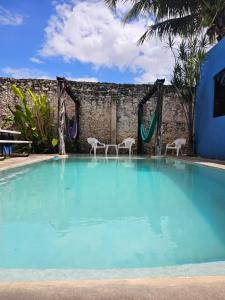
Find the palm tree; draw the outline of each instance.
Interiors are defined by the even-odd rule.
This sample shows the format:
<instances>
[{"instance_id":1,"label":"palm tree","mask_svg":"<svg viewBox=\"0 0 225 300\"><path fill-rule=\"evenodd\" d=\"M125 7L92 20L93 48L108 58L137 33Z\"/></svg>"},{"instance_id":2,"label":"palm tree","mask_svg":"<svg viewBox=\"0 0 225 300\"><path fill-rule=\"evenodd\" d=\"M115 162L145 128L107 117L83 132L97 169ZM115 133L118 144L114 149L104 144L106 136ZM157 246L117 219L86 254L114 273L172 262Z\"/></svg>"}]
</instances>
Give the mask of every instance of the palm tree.
<instances>
[{"instance_id":1,"label":"palm tree","mask_svg":"<svg viewBox=\"0 0 225 300\"><path fill-rule=\"evenodd\" d=\"M180 35L186 37L199 32L205 28L211 42L215 41L215 38L220 41L225 35L225 0L105 0L106 4L112 8L115 8L118 2L132 2L132 7L123 20L127 22L141 15L149 15L152 19L154 15L154 24L148 27L146 31L140 39L138 43L143 43L146 39L155 34L161 37L168 34L173 36Z\"/></svg>"}]
</instances>

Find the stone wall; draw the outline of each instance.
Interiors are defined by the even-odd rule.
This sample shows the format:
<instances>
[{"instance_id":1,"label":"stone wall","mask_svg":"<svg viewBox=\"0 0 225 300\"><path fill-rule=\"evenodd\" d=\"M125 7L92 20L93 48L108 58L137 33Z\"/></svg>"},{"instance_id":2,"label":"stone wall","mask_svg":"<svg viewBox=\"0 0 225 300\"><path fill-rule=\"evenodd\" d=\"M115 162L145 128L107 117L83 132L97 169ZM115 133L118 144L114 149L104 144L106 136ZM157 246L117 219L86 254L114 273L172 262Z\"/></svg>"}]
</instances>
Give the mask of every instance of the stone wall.
<instances>
[{"instance_id":1,"label":"stone wall","mask_svg":"<svg viewBox=\"0 0 225 300\"><path fill-rule=\"evenodd\" d=\"M88 146L85 140L89 137L95 137L106 143L118 143L127 137L134 137L137 141L137 125L138 119L137 110L139 102L151 86L147 85L122 84L102 83L91 83L70 81L71 85L80 102L80 146L82 152L88 152ZM8 104L13 105L17 100L11 90L11 85L14 83L23 89L28 87L37 94L41 92L46 94L50 103L54 106L56 113L56 121L57 119L57 110L58 106L57 99L57 80L19 79L0 78L0 123L9 113ZM163 148L167 142L169 142L178 137L187 137L183 111L178 99L174 94L170 86L164 86L163 121L162 125L163 143ZM154 110L156 100L154 97L148 103L145 108L146 122L147 126L150 112ZM73 115L74 109L73 102L67 98L67 111ZM151 144L145 144L145 149L146 153L150 153L153 148L154 138Z\"/></svg>"}]
</instances>

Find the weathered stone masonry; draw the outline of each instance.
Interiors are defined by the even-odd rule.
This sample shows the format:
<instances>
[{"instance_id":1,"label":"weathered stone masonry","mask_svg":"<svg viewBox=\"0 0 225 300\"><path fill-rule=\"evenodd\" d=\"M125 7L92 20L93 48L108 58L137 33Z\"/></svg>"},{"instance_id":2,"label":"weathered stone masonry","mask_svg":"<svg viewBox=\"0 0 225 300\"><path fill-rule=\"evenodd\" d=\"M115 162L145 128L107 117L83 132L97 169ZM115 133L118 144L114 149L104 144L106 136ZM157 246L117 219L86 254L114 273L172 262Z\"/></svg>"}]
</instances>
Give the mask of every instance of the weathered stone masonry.
<instances>
[{"instance_id":1,"label":"weathered stone masonry","mask_svg":"<svg viewBox=\"0 0 225 300\"><path fill-rule=\"evenodd\" d=\"M100 83L91 83L70 81L71 85L80 102L80 146L82 152L88 152L88 146L85 140L89 137L95 137L106 143L118 143L127 137L133 137L137 140L137 126L138 118L137 111L139 102L151 86L147 85ZM11 85L14 83L23 89L28 87L37 94L42 92L46 94L50 103L55 107L57 117L57 80L29 79L18 79L0 78L0 125L2 119L9 114L8 104L13 105L17 100L11 90ZM185 137L187 136L183 111L178 99L173 92L171 86L164 86L163 120L162 127L163 146L167 143L178 137ZM154 110L156 98L152 98L146 106L146 125L148 124L150 112ZM145 144L146 153L150 153L153 148L154 137L153 142L149 144ZM67 111L74 111L74 103L68 100Z\"/></svg>"}]
</instances>

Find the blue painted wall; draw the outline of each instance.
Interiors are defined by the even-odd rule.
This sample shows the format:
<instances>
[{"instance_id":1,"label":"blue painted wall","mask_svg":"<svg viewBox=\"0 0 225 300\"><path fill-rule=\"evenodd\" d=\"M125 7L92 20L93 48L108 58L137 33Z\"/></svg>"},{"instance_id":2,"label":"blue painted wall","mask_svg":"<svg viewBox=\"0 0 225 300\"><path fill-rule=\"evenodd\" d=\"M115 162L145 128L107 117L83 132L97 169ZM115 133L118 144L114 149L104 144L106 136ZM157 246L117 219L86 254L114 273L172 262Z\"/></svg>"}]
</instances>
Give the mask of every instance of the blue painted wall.
<instances>
[{"instance_id":1,"label":"blue painted wall","mask_svg":"<svg viewBox=\"0 0 225 300\"><path fill-rule=\"evenodd\" d=\"M202 66L201 73L201 79L199 85L197 89L196 106L196 140L197 154L203 157L217 159L225 159L225 116L213 118L214 106L214 76L218 73L225 68L225 38L224 38L209 51L205 60Z\"/></svg>"}]
</instances>

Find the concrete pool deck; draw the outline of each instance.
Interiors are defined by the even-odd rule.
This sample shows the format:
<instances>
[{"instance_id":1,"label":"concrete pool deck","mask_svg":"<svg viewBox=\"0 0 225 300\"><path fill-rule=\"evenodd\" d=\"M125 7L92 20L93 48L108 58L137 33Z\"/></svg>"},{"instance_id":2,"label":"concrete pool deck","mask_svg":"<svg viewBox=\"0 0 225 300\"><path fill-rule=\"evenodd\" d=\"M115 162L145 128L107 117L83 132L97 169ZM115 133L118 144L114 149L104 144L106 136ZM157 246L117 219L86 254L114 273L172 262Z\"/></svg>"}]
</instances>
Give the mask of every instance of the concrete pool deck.
<instances>
[{"instance_id":1,"label":"concrete pool deck","mask_svg":"<svg viewBox=\"0 0 225 300\"><path fill-rule=\"evenodd\" d=\"M70 281L36 282L6 283L0 283L0 299L5 300L163 300L167 299L174 300L216 300L225 299L225 277L200 277L184 278L181 277L177 278L138 279L130 280L114 280Z\"/></svg>"},{"instance_id":2,"label":"concrete pool deck","mask_svg":"<svg viewBox=\"0 0 225 300\"><path fill-rule=\"evenodd\" d=\"M0 162L0 171L3 170L11 169L17 167L19 167L35 163L50 159L54 157L54 155L36 154L34 154L27 157L17 157L7 158L1 161Z\"/></svg>"},{"instance_id":3,"label":"concrete pool deck","mask_svg":"<svg viewBox=\"0 0 225 300\"><path fill-rule=\"evenodd\" d=\"M205 166L217 168L225 170L225 161L220 160L204 159L206 158L196 157L190 157L185 156L181 157L172 157L178 159L182 161L187 162L198 164Z\"/></svg>"}]
</instances>

